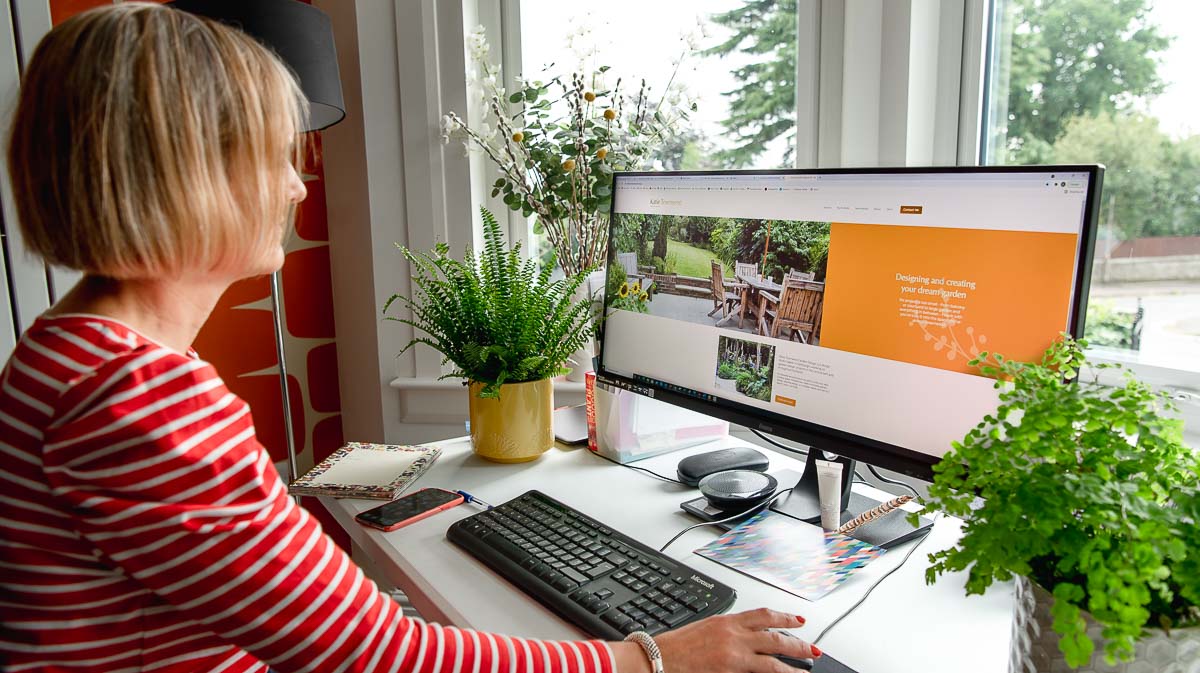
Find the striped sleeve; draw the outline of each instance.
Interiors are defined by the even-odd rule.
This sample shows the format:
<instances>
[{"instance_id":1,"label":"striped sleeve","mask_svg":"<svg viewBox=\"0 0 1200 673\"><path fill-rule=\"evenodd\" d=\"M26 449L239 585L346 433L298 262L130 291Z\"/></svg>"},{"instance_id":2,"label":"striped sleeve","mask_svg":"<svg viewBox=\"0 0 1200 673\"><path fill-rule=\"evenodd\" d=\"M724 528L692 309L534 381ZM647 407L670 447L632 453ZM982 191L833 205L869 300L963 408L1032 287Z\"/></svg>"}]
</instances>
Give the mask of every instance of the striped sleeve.
<instances>
[{"instance_id":1,"label":"striped sleeve","mask_svg":"<svg viewBox=\"0 0 1200 673\"><path fill-rule=\"evenodd\" d=\"M196 628L210 631L282 672L335 671L398 671L417 673L613 673L612 655L604 643L534 641L443 627L407 618L320 529L318 522L292 501L255 435L248 406L228 390L211 365L163 349L143 348L111 361L69 391L60 402L61 422L48 428L44 446L45 470L53 492L75 516L78 529L111 563L170 604Z\"/></svg>"}]
</instances>

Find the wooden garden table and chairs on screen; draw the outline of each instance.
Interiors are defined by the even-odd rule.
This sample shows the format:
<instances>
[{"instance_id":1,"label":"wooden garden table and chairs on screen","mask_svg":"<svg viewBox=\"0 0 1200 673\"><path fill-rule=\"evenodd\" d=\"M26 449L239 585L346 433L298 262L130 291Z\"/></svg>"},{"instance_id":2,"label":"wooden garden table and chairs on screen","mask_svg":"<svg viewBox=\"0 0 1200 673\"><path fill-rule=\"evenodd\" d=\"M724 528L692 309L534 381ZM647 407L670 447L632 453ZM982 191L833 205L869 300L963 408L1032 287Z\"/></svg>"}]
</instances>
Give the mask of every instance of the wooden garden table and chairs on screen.
<instances>
[{"instance_id":1,"label":"wooden garden table and chairs on screen","mask_svg":"<svg viewBox=\"0 0 1200 673\"><path fill-rule=\"evenodd\" d=\"M798 338L803 343L815 345L819 338L824 297L825 283L789 277L785 279L782 291L775 295L767 291L760 291L758 310L758 331L760 335L778 338L782 329L786 327L790 329L789 338Z\"/></svg>"},{"instance_id":2,"label":"wooden garden table and chairs on screen","mask_svg":"<svg viewBox=\"0 0 1200 673\"><path fill-rule=\"evenodd\" d=\"M722 318L715 324L719 326L725 324L735 315L741 315L740 311L744 306L746 285L742 283L724 280L722 264L717 260L711 260L711 296L714 303L714 309L708 313L709 318L719 311L723 311Z\"/></svg>"}]
</instances>

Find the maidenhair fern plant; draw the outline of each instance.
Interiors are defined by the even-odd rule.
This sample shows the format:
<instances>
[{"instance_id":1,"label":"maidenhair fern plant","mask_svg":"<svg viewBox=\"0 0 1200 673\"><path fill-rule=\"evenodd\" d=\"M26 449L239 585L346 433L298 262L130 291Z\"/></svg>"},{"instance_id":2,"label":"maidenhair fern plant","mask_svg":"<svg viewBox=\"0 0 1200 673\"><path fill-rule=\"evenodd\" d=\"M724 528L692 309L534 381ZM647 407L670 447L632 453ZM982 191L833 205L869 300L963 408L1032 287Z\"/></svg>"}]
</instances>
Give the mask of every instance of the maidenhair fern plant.
<instances>
[{"instance_id":1,"label":"maidenhair fern plant","mask_svg":"<svg viewBox=\"0 0 1200 673\"><path fill-rule=\"evenodd\" d=\"M439 243L432 254L397 246L413 267L414 297L393 294L384 305L385 314L396 301L411 311L411 318L385 317L409 325L422 332L401 350L402 354L419 343L427 344L444 355L443 363L454 363L456 370L440 378L461 378L484 384L480 397L499 397L502 384L534 381L567 373L565 360L592 338L590 300L573 300L587 273L552 281L553 261L538 268L537 261L521 259L520 245L506 246L499 223L488 210L481 208L484 225L484 246L478 255L467 249L461 262L451 257L446 243Z\"/></svg>"},{"instance_id":2,"label":"maidenhair fern plant","mask_svg":"<svg viewBox=\"0 0 1200 673\"><path fill-rule=\"evenodd\" d=\"M1101 626L1107 660L1129 657L1145 629L1193 626L1200 622L1200 534L1197 529L1200 506L1196 488L1200 459L1182 440L1182 422L1171 417L1172 401L1125 372L1124 385L1108 386L1081 378L1086 343L1065 335L1036 363L1013 362L986 352L971 363L996 380L1001 403L937 465L928 505L966 520L958 546L932 554L926 581L946 572L967 571L967 593L981 593L993 582L1024 575L1054 595L1053 626L1068 664L1078 667L1089 661L1096 645L1089 637L1082 611L1088 611Z\"/></svg>"}]
</instances>

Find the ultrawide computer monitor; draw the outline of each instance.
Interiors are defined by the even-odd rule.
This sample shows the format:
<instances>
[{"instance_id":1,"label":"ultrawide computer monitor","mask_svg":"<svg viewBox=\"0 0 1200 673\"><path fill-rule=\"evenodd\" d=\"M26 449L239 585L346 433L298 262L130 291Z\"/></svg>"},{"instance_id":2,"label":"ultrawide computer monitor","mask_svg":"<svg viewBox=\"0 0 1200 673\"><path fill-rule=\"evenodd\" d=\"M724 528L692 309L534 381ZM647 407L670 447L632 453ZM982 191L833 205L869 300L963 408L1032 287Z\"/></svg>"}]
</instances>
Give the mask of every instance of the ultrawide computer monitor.
<instances>
[{"instance_id":1,"label":"ultrawide computer monitor","mask_svg":"<svg viewBox=\"0 0 1200 673\"><path fill-rule=\"evenodd\" d=\"M602 381L841 455L925 479L952 444L998 406L998 391L968 362L984 350L1020 360L1035 360L1061 333L1082 334L1102 168L1098 166L1035 167L799 170L744 172L628 173L615 175L599 377Z\"/></svg>"}]
</instances>

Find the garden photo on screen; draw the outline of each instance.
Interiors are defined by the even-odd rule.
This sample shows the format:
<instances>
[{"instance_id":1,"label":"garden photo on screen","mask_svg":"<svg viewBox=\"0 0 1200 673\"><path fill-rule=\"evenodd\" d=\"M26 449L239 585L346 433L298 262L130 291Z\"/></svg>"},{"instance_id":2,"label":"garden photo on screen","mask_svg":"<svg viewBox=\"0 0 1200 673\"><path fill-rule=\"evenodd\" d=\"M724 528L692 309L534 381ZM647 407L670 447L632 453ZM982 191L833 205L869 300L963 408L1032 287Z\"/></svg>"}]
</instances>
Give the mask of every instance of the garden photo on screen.
<instances>
[{"instance_id":1,"label":"garden photo on screen","mask_svg":"<svg viewBox=\"0 0 1200 673\"><path fill-rule=\"evenodd\" d=\"M829 222L770 219L621 213L616 215L607 282L608 308L629 310L681 321L818 345L831 228Z\"/></svg>"},{"instance_id":2,"label":"garden photo on screen","mask_svg":"<svg viewBox=\"0 0 1200 673\"><path fill-rule=\"evenodd\" d=\"M771 397L771 383L773 375L775 352L775 347L768 344L722 336L719 341L715 386L728 397L736 397L735 393L763 401L769 401Z\"/></svg>"}]
</instances>

